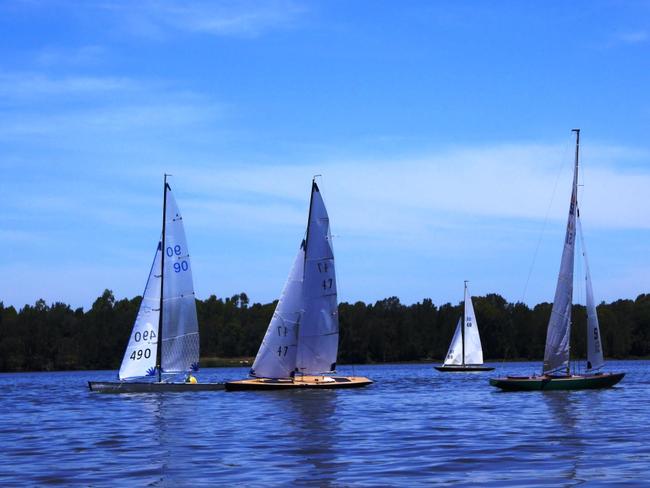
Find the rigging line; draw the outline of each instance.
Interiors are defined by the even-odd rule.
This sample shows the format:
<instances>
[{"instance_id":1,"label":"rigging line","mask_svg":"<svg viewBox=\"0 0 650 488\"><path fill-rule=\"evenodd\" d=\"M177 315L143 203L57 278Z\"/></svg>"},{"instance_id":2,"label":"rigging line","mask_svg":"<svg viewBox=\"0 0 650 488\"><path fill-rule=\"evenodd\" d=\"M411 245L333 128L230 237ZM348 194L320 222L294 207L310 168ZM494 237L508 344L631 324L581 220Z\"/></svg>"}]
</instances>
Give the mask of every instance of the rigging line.
<instances>
[{"instance_id":1,"label":"rigging line","mask_svg":"<svg viewBox=\"0 0 650 488\"><path fill-rule=\"evenodd\" d=\"M547 208L542 228L535 249L531 265L529 269L522 294L521 302L525 304L525 298L526 294L534 268L540 247L548 222L550 212L556 193L559 182L566 165L567 153L571 140L569 136L566 141L562 157L561 159L563 162L560 166L553 189L549 204Z\"/></svg>"}]
</instances>

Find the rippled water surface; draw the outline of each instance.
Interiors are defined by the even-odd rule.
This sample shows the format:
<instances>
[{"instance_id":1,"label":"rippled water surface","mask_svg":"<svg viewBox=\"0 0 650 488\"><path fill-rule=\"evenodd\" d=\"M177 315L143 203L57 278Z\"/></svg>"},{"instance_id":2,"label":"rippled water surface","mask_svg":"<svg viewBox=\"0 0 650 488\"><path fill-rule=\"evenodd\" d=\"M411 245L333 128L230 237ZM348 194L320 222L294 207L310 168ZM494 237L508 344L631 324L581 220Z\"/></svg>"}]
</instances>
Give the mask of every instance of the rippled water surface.
<instances>
[{"instance_id":1,"label":"rippled water surface","mask_svg":"<svg viewBox=\"0 0 650 488\"><path fill-rule=\"evenodd\" d=\"M66 485L97 486L274 486L367 486L452 484L462 486L570 486L585 483L589 486L644 485L650 477L650 361L608 362L608 370L627 371L625 379L615 388L595 391L505 393L488 386L488 378L497 374L527 374L539 370L539 363L499 363L494 373L438 373L429 365L356 366L354 373L371 377L377 383L367 388L344 390L255 392L219 392L107 395L88 392L87 380L112 380L115 372L0 374L0 486ZM200 380L220 381L243 378L247 372L244 368L202 370ZM352 367L341 367L341 374L352 374Z\"/></svg>"}]
</instances>

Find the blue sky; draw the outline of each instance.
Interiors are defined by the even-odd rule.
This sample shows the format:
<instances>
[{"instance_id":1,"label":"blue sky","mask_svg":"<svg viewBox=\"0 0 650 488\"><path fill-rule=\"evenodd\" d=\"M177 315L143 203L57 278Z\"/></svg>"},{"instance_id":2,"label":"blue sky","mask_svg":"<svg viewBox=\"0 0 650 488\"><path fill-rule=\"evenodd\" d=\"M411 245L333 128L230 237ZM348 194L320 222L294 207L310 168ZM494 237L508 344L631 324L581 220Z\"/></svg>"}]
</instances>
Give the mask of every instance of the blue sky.
<instances>
[{"instance_id":1,"label":"blue sky","mask_svg":"<svg viewBox=\"0 0 650 488\"><path fill-rule=\"evenodd\" d=\"M311 176L322 173L321 188L332 219L340 301L371 301L395 295L408 304L429 296L436 303L460 301L465 278L476 295L492 292L530 303L553 299L570 190L573 127L582 127L583 167L581 208L597 301L633 297L650 289L650 142L650 3L629 1L520 2L236 1L6 1L0 3L0 206L0 241L5 249L0 260L0 300L18 307L41 298L87 307L107 287L120 298L141 294L160 230L162 174L167 171L185 221L198 297L229 296L245 290L254 301L272 301L281 289L305 227Z\"/></svg>"}]
</instances>

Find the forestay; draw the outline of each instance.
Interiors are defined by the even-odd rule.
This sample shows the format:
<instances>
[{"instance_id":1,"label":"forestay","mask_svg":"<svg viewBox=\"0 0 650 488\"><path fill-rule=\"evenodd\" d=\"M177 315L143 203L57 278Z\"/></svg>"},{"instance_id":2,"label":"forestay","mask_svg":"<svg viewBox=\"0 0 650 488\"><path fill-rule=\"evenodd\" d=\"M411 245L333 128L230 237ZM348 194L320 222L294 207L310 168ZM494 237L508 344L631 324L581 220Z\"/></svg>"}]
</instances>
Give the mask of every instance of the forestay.
<instances>
[{"instance_id":1,"label":"forestay","mask_svg":"<svg viewBox=\"0 0 650 488\"><path fill-rule=\"evenodd\" d=\"M161 242L159 242L146 284L139 310L133 328L128 345L125 352L119 372L119 379L124 380L155 375L155 371L157 355L157 334L159 322L161 281L160 269L161 265Z\"/></svg>"},{"instance_id":2,"label":"forestay","mask_svg":"<svg viewBox=\"0 0 650 488\"><path fill-rule=\"evenodd\" d=\"M297 254L275 310L250 372L250 376L270 378L289 378L295 370L298 338L298 330L303 304L302 295L303 275L305 254L303 241Z\"/></svg>"},{"instance_id":3,"label":"forestay","mask_svg":"<svg viewBox=\"0 0 650 488\"><path fill-rule=\"evenodd\" d=\"M595 370L601 368L604 364L604 360L600 336L599 325L597 314L596 305L594 300L591 277L580 217L578 212L577 224L581 243L582 253L584 258L585 268L586 298L587 320L587 370Z\"/></svg>"},{"instance_id":4,"label":"forestay","mask_svg":"<svg viewBox=\"0 0 650 488\"><path fill-rule=\"evenodd\" d=\"M462 317L459 317L457 325L445 360L443 365L459 365L463 364L462 337L462 331L461 327L463 322Z\"/></svg>"},{"instance_id":5,"label":"forestay","mask_svg":"<svg viewBox=\"0 0 650 488\"><path fill-rule=\"evenodd\" d=\"M467 286L465 286L464 309L464 364L478 365L483 364L483 356L481 342L478 327L470 293L469 292Z\"/></svg>"},{"instance_id":6,"label":"forestay","mask_svg":"<svg viewBox=\"0 0 650 488\"><path fill-rule=\"evenodd\" d=\"M296 371L305 374L319 374L336 370L339 326L337 304L337 293L333 251L328 214L317 184L313 181L306 243L303 291L303 299L304 313L300 321Z\"/></svg>"},{"instance_id":7,"label":"forestay","mask_svg":"<svg viewBox=\"0 0 650 488\"><path fill-rule=\"evenodd\" d=\"M563 368L568 368L573 286L573 277L575 242L576 226L577 194L577 180L578 176L577 155L576 156L576 163L574 171L572 192L565 239L555 296L547 331L543 369L543 373L550 373Z\"/></svg>"},{"instance_id":8,"label":"forestay","mask_svg":"<svg viewBox=\"0 0 650 488\"><path fill-rule=\"evenodd\" d=\"M190 259L182 218L170 187L166 184L166 205L163 307L161 361L162 373L178 373L198 369L199 353L199 340L198 325Z\"/></svg>"}]
</instances>

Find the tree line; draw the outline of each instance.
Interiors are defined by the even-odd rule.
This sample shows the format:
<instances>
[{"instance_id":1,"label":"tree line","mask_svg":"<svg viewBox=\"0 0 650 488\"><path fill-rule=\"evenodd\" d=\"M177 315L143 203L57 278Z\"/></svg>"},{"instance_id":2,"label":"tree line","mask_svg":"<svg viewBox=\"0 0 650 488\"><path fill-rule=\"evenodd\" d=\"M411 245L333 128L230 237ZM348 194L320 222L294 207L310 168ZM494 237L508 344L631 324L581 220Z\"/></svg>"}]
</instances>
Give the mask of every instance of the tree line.
<instances>
[{"instance_id":1,"label":"tree line","mask_svg":"<svg viewBox=\"0 0 650 488\"><path fill-rule=\"evenodd\" d=\"M91 369L118 369L142 298L116 300L111 290L106 290L87 311L59 302L49 305L43 299L17 310L0 302L0 371L25 371ZM392 297L369 304L361 302L339 304L340 335L339 363L356 363L434 360L444 359L463 305L447 303L437 306L429 299L410 305L402 304L398 298ZM547 326L552 304L544 302L531 308L523 303L509 303L497 293L473 298L485 359L521 359L542 360ZM219 357L224 358L249 357L255 356L277 302L265 304L250 303L246 294L242 293L225 299L214 296L196 301L200 332L201 358ZM641 294L635 300L623 299L598 305L602 342L606 356L616 358L642 357L650 355L650 294ZM584 306L573 305L572 357L584 358L586 338L586 311Z\"/></svg>"}]
</instances>

